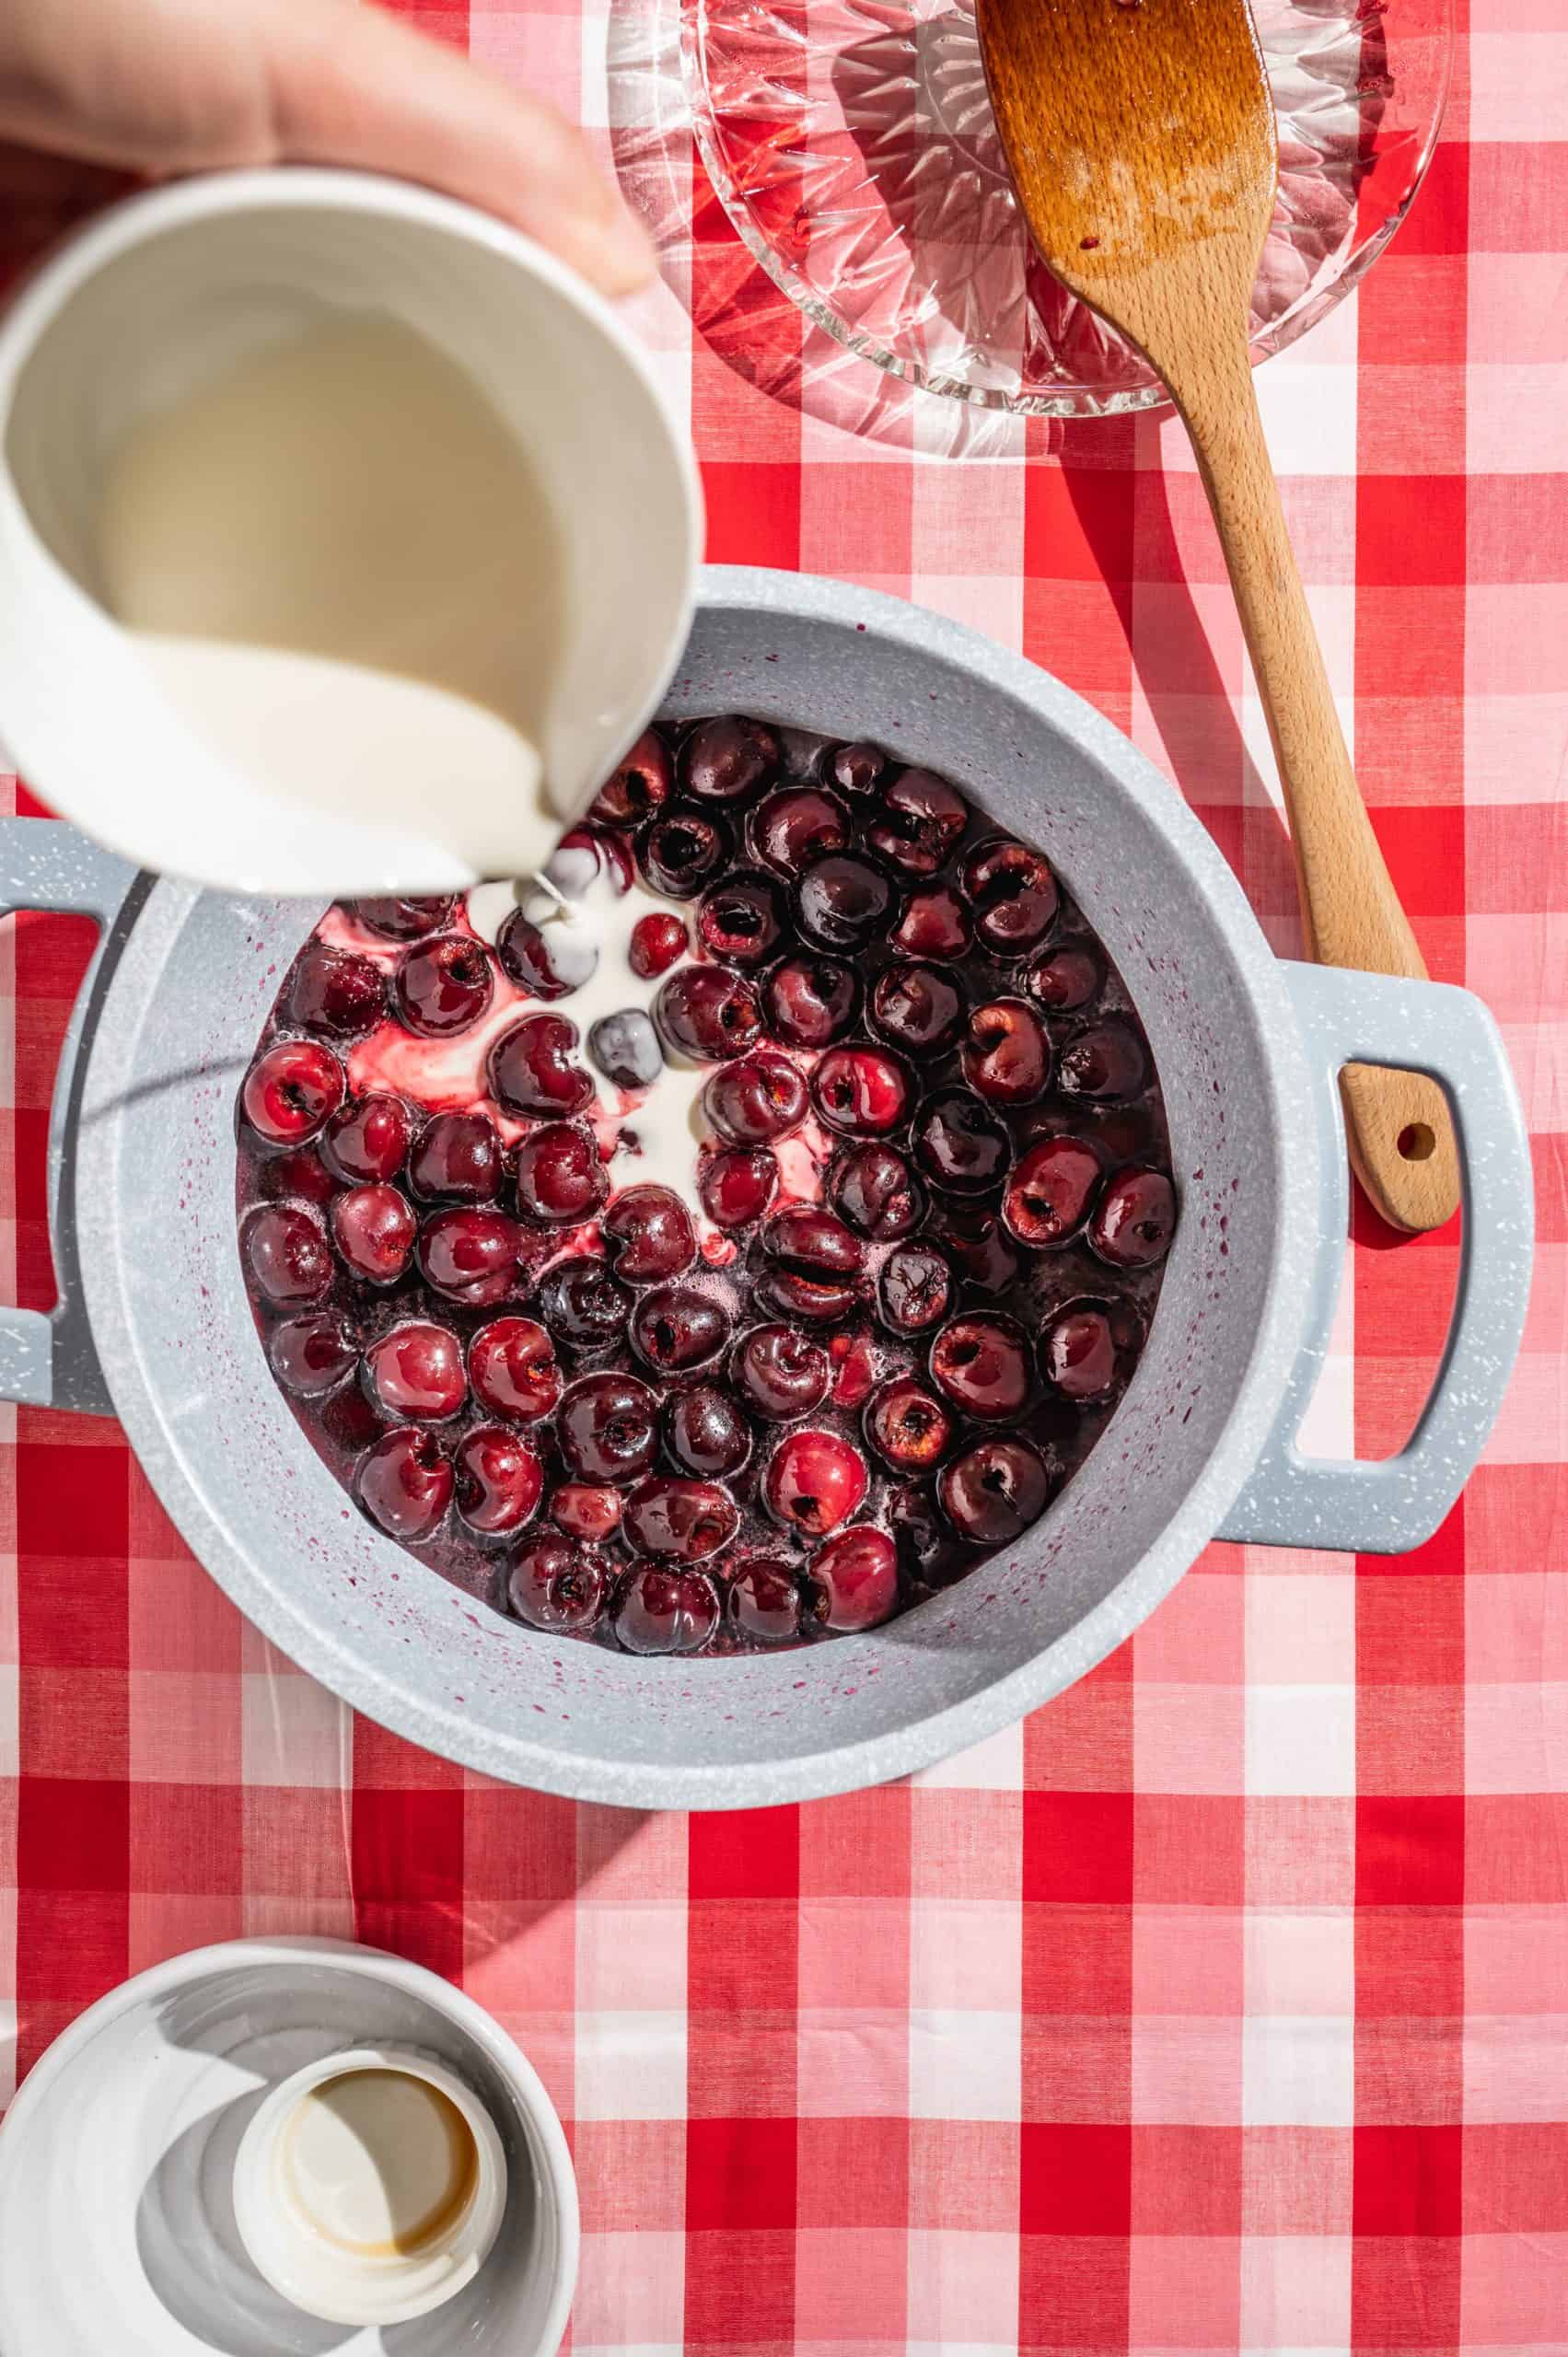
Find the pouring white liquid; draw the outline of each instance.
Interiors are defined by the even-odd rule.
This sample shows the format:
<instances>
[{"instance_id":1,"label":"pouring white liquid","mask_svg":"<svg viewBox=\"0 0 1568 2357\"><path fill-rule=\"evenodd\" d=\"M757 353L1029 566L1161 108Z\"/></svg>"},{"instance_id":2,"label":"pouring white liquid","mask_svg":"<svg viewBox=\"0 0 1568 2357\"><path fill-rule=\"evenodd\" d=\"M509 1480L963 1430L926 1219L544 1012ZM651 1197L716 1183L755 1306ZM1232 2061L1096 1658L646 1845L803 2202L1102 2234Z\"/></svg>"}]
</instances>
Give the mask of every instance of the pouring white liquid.
<instances>
[{"instance_id":1,"label":"pouring white liquid","mask_svg":"<svg viewBox=\"0 0 1568 2357\"><path fill-rule=\"evenodd\" d=\"M160 691L206 744L267 792L330 817L424 832L484 874L524 873L547 857L566 815L550 806L537 746L564 634L565 573L556 519L524 449L470 377L406 326L373 316L334 319L242 363L134 427L112 455L96 531L100 595L136 638Z\"/></svg>"}]
</instances>

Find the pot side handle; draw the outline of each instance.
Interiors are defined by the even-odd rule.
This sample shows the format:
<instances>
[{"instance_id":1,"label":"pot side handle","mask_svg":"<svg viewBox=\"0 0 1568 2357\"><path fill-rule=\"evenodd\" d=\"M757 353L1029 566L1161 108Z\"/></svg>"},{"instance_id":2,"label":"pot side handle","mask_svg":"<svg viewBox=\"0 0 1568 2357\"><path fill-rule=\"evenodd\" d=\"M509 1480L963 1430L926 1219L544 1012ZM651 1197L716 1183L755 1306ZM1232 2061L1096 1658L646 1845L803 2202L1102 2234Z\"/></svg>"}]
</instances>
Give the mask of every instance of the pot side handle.
<instances>
[{"instance_id":1,"label":"pot side handle","mask_svg":"<svg viewBox=\"0 0 1568 2357\"><path fill-rule=\"evenodd\" d=\"M1217 1534L1225 1539L1371 1553L1402 1552L1429 1539L1454 1504L1493 1424L1518 1352L1527 1301L1533 1251L1533 1190L1528 1146L1519 1101L1498 1029L1482 1003L1466 989L1288 962L1281 967L1308 1053L1320 1150L1319 1236L1310 1324L1281 1411L1256 1468ZM1379 1462L1307 1459L1295 1446L1301 1418L1322 1371L1346 1250L1350 1179L1338 1073L1348 1062L1390 1065L1428 1074L1443 1086L1454 1117L1464 1181L1460 1260L1454 1311L1440 1366L1415 1431L1401 1453Z\"/></svg>"},{"instance_id":2,"label":"pot side handle","mask_svg":"<svg viewBox=\"0 0 1568 2357\"><path fill-rule=\"evenodd\" d=\"M110 1415L114 1411L89 1332L75 1248L75 1171L69 1149L76 1126L82 1077L81 1052L124 936L150 884L131 864L99 847L64 821L0 818L0 914L42 911L87 914L100 926L98 944L64 1036L52 1095L48 1144L50 1227L57 1285L57 1306L49 1313L0 1305L0 1399Z\"/></svg>"}]
</instances>

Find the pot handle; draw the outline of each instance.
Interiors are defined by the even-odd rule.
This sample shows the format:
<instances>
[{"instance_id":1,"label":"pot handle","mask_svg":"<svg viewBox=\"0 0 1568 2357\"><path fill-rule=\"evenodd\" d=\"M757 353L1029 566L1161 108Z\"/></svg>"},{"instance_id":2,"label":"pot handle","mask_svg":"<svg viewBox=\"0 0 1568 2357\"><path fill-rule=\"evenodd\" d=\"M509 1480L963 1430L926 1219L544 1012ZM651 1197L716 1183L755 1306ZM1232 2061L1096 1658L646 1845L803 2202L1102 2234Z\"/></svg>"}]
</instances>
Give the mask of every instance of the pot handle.
<instances>
[{"instance_id":1,"label":"pot handle","mask_svg":"<svg viewBox=\"0 0 1568 2357\"><path fill-rule=\"evenodd\" d=\"M1278 1417L1256 1468L1217 1534L1225 1539L1373 1553L1404 1552L1430 1538L1453 1506L1494 1422L1517 1354L1528 1296L1533 1245L1532 1167L1519 1100L1497 1028L1484 1004L1466 989L1288 962L1281 968L1307 1050L1320 1150L1319 1228L1309 1327ZM1437 1375L1415 1431L1402 1452L1382 1462L1308 1459L1295 1446L1301 1418L1322 1370L1346 1247L1350 1177L1338 1073L1349 1062L1390 1065L1427 1074L1443 1086L1454 1117L1465 1184L1460 1259L1454 1313Z\"/></svg>"},{"instance_id":2,"label":"pot handle","mask_svg":"<svg viewBox=\"0 0 1568 2357\"><path fill-rule=\"evenodd\" d=\"M93 1344L83 1299L75 1243L75 1169L68 1148L75 1131L82 1079L81 1051L119 951L150 882L126 861L99 847L64 821L0 818L0 915L28 911L83 913L98 919L100 935L64 1039L52 1096L48 1144L50 1227L59 1297L51 1314L0 1305L0 1400L109 1414L115 1412Z\"/></svg>"}]
</instances>

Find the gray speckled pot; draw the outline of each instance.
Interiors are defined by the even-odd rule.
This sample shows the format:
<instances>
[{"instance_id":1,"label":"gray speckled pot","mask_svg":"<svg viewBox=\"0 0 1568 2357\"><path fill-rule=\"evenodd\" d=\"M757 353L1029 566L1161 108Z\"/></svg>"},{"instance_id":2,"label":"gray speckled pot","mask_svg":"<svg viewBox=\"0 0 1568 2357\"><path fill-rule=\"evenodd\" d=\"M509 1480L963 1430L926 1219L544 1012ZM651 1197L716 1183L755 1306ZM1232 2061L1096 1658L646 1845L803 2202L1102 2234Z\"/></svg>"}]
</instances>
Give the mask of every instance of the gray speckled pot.
<instances>
[{"instance_id":1,"label":"gray speckled pot","mask_svg":"<svg viewBox=\"0 0 1568 2357\"><path fill-rule=\"evenodd\" d=\"M0 1391L59 1404L104 1404L97 1371L167 1509L226 1591L292 1657L367 1713L435 1750L508 1780L620 1805L714 1807L796 1800L894 1777L973 1741L1063 1689L1135 1629L1213 1536L1388 1551L1418 1544L1452 1504L1493 1420L1522 1329L1532 1246L1529 1168L1518 1108L1494 1027L1468 993L1278 964L1223 860L1172 789L1118 733L1053 679L965 630L899 602L793 575L714 570L667 707L675 715L736 708L842 736L866 736L955 776L999 819L1049 851L1137 994L1165 1084L1185 1210L1146 1357L1101 1446L1041 1523L976 1578L873 1634L744 1662L648 1662L542 1638L486 1614L364 1523L304 1442L266 1367L239 1281L233 1206L232 1096L280 977L318 911L298 903L250 903L130 875L66 830L15 821L0 836L7 905L97 909L111 923L57 1094L55 1231L66 1293L54 1319L12 1311L0 1326ZM1349 1059L1411 1064L1444 1082L1460 1119L1467 1187L1465 1261L1454 1330L1436 1390L1409 1450L1386 1466L1304 1463L1292 1440L1321 1358L1345 1232L1347 1181L1334 1072Z\"/></svg>"}]
</instances>

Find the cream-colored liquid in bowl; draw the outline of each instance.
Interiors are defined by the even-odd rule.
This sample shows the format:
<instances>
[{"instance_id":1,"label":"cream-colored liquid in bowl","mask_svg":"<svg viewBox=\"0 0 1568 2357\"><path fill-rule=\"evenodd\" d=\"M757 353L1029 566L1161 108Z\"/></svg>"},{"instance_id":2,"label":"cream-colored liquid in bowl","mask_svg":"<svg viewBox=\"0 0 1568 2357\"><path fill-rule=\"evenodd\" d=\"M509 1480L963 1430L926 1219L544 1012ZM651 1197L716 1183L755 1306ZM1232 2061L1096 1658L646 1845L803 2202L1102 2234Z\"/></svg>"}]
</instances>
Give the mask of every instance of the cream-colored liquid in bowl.
<instances>
[{"instance_id":1,"label":"cream-colored liquid in bowl","mask_svg":"<svg viewBox=\"0 0 1568 2357\"><path fill-rule=\"evenodd\" d=\"M405 2071L367 2068L328 2080L304 2095L284 2128L278 2155L283 2189L296 2212L321 2240L358 2258L416 2255L456 2224L478 2184L479 2163L474 2136L459 2109L442 2090Z\"/></svg>"},{"instance_id":2,"label":"cream-colored liquid in bowl","mask_svg":"<svg viewBox=\"0 0 1568 2357\"><path fill-rule=\"evenodd\" d=\"M432 837L483 874L524 873L547 857L563 820L549 801L540 752L551 685L564 639L565 566L549 497L519 441L464 369L397 321L370 316L332 319L255 355L140 422L111 456L96 534L99 586L104 604L138 640L159 689L211 749L289 804Z\"/></svg>"}]
</instances>

